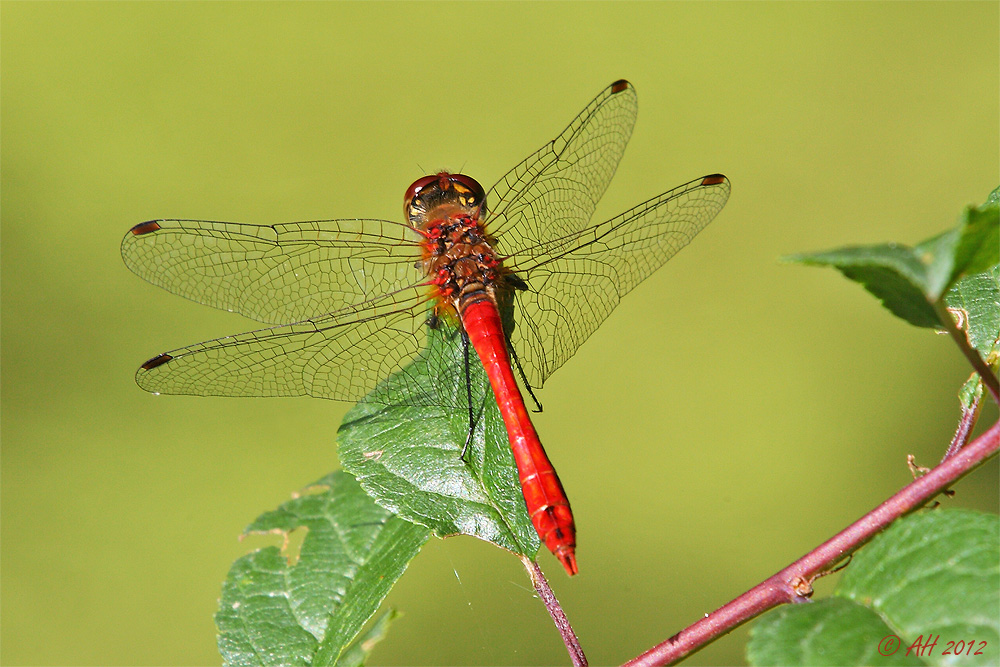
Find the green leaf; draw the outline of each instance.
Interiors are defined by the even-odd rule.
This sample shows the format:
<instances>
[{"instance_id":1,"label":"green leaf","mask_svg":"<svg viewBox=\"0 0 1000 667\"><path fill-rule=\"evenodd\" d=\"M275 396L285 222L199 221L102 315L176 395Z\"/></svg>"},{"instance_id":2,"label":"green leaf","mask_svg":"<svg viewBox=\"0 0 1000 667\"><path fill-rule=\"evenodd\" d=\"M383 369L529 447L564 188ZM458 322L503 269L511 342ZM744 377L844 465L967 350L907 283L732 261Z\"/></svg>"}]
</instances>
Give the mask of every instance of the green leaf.
<instances>
[{"instance_id":1,"label":"green leaf","mask_svg":"<svg viewBox=\"0 0 1000 667\"><path fill-rule=\"evenodd\" d=\"M928 297L935 301L961 277L986 271L1000 262L1000 207L995 203L988 202L980 207L967 207L963 214L957 227L924 241L916 246L914 252L928 268Z\"/></svg>"},{"instance_id":2,"label":"green leaf","mask_svg":"<svg viewBox=\"0 0 1000 667\"><path fill-rule=\"evenodd\" d=\"M816 266L834 266L850 279L860 283L881 301L885 307L898 316L917 326L926 327L939 327L940 322L932 304L926 299L927 279L926 267L910 247L896 244L847 247L830 251L800 254L784 257L784 261L794 262Z\"/></svg>"},{"instance_id":3,"label":"green leaf","mask_svg":"<svg viewBox=\"0 0 1000 667\"><path fill-rule=\"evenodd\" d=\"M962 236L955 250L955 268L952 275L952 281L963 275L971 275L985 271L1000 263L1000 207L996 204L988 204L978 208L970 207L965 211L965 217L961 225Z\"/></svg>"},{"instance_id":4,"label":"green leaf","mask_svg":"<svg viewBox=\"0 0 1000 667\"><path fill-rule=\"evenodd\" d=\"M855 555L832 598L814 603L784 607L765 615L754 627L747 653L750 664L851 665L881 664L988 665L1000 663L1000 519L995 515L962 510L928 510L899 520ZM982 655L946 655L945 650L955 652L959 641L965 649L970 641L976 642L970 653L982 650ZM890 634L898 637L897 651L879 651L880 642ZM917 641L923 645L923 650L910 649Z\"/></svg>"},{"instance_id":5,"label":"green leaf","mask_svg":"<svg viewBox=\"0 0 1000 667\"><path fill-rule=\"evenodd\" d=\"M226 665L333 665L343 650L355 638L428 537L427 531L395 516L374 504L350 475L336 471L315 483L304 494L259 517L244 533L288 533L299 528L307 531L297 562L292 565L276 546L250 553L234 562L224 583L217 620L219 650Z\"/></svg>"},{"instance_id":6,"label":"green leaf","mask_svg":"<svg viewBox=\"0 0 1000 667\"><path fill-rule=\"evenodd\" d=\"M469 363L470 383L475 415L475 429L470 439L468 410L441 406L468 404L465 378L442 387L434 368L464 368L464 351L459 330L443 323L428 333L429 345L411 365L399 372L407 375L405 383L394 376L385 381L346 415L338 433L338 450L344 468L355 475L362 487L382 506L401 517L427 527L440 537L458 534L472 535L516 553L535 556L540 543L527 513L506 431L481 363ZM409 405L413 393L425 396L439 395L438 406L418 407Z\"/></svg>"},{"instance_id":7,"label":"green leaf","mask_svg":"<svg viewBox=\"0 0 1000 667\"><path fill-rule=\"evenodd\" d=\"M971 346L979 352L987 360L997 347L1000 336L1000 266L993 266L990 270L965 277L958 281L944 297L950 311L960 311L958 326L965 332Z\"/></svg>"},{"instance_id":8,"label":"green leaf","mask_svg":"<svg viewBox=\"0 0 1000 667\"><path fill-rule=\"evenodd\" d=\"M936 309L944 293L954 286L959 279L988 271L1000 262L1000 207L997 202L999 187L982 207L967 207L958 226L924 241L913 248L898 244L885 244L847 247L830 251L798 254L785 257L785 261L821 266L834 266L850 279L860 283L896 315L917 326L945 328Z\"/></svg>"},{"instance_id":9,"label":"green leaf","mask_svg":"<svg viewBox=\"0 0 1000 667\"><path fill-rule=\"evenodd\" d=\"M943 642L964 640L987 641L985 656L964 656L961 664L997 664L1000 660L1000 518L994 515L964 510L935 511L929 510L896 522L883 535L859 552L838 585L837 594L869 607L888 621L900 636L912 642L921 635L940 635ZM947 664L943 646L932 656L931 664Z\"/></svg>"},{"instance_id":10,"label":"green leaf","mask_svg":"<svg viewBox=\"0 0 1000 667\"><path fill-rule=\"evenodd\" d=\"M893 632L875 612L844 599L834 597L815 602L779 608L762 617L752 628L747 650L747 660L753 666L765 666L804 665L842 667L849 665L921 665L926 664L913 655L907 656L904 648L883 656L879 651L880 643Z\"/></svg>"},{"instance_id":11,"label":"green leaf","mask_svg":"<svg viewBox=\"0 0 1000 667\"><path fill-rule=\"evenodd\" d=\"M925 297L932 302L938 298L950 280L955 268L955 250L961 238L961 231L955 228L925 240L917 245L913 250L916 257L927 267L926 272L927 277L926 282Z\"/></svg>"}]
</instances>

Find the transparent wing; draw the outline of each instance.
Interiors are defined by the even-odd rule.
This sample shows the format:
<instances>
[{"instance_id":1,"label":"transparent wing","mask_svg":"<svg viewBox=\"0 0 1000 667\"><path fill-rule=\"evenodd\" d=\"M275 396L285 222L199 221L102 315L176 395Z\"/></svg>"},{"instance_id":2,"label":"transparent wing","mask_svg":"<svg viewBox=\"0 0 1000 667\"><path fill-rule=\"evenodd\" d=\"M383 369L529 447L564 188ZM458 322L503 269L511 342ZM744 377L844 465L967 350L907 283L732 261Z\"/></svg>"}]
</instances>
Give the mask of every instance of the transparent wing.
<instances>
[{"instance_id":1,"label":"transparent wing","mask_svg":"<svg viewBox=\"0 0 1000 667\"><path fill-rule=\"evenodd\" d=\"M421 280L414 263L420 258L419 237L407 225L376 219L346 219L287 223L268 226L197 220L156 220L136 225L123 239L121 251L127 267L145 280L188 299L271 324L295 322L360 304L380 295L396 293Z\"/></svg>"},{"instance_id":2,"label":"transparent wing","mask_svg":"<svg viewBox=\"0 0 1000 667\"><path fill-rule=\"evenodd\" d=\"M724 176L716 174L697 179L673 189L605 222L537 246L526 247L507 260L504 264L525 280L528 290L516 292L516 327L510 338L530 385L540 387L549 376L572 356L618 304L622 297L689 243L724 207L730 192L730 183Z\"/></svg>"},{"instance_id":3,"label":"transparent wing","mask_svg":"<svg viewBox=\"0 0 1000 667\"><path fill-rule=\"evenodd\" d=\"M491 211L485 226L496 239L496 248L501 256L510 256L580 231L588 225L598 202L608 187L631 135L637 112L637 100L634 88L623 79L610 85L587 106L560 135L507 173L487 194L487 205Z\"/></svg>"},{"instance_id":4,"label":"transparent wing","mask_svg":"<svg viewBox=\"0 0 1000 667\"><path fill-rule=\"evenodd\" d=\"M362 305L301 322L221 338L175 350L150 359L137 371L136 382L144 389L153 393L256 397L307 395L355 402L378 387L371 400L377 403L382 395L386 402L404 402L410 405L442 406L442 396L448 395L447 404L452 403L463 368L436 348L427 348L428 330L425 317L417 316L428 304L428 297L423 289L409 288L398 293L377 298ZM406 366L419 354L439 355L419 367L420 377ZM451 387L451 394L436 391L434 387ZM428 371L435 379L432 383L427 380Z\"/></svg>"},{"instance_id":5,"label":"transparent wing","mask_svg":"<svg viewBox=\"0 0 1000 667\"><path fill-rule=\"evenodd\" d=\"M127 266L149 282L192 300L279 326L214 340L175 350L151 359L138 370L136 380L142 388L155 393L236 396L309 396L355 401L379 386L375 398L396 391L396 400L413 405L442 405L442 397L428 389L434 385L404 369L417 355L440 354L426 349L429 294L415 265L420 257L419 237L406 225L371 218L290 223L268 226L196 220L157 220L136 225L122 241L122 254ZM435 375L438 386L456 387L463 369L442 356L420 366Z\"/></svg>"}]
</instances>

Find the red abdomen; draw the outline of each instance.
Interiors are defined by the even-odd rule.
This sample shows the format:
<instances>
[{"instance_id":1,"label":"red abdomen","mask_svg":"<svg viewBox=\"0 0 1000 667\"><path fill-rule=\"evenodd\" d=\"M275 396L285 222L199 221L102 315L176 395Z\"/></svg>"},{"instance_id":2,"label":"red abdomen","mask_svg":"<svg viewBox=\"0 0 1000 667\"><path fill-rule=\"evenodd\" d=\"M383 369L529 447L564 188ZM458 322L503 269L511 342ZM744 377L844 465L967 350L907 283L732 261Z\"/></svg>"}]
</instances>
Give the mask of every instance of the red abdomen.
<instances>
[{"instance_id":1,"label":"red abdomen","mask_svg":"<svg viewBox=\"0 0 1000 667\"><path fill-rule=\"evenodd\" d=\"M561 562L570 576L578 573L575 558L575 526L569 503L559 479L541 444L529 416L512 371L498 310L494 302L484 292L480 299L475 296L461 306L461 319L471 343L476 350L488 376L507 430L510 444L516 463L527 509L533 525L546 546Z\"/></svg>"}]
</instances>

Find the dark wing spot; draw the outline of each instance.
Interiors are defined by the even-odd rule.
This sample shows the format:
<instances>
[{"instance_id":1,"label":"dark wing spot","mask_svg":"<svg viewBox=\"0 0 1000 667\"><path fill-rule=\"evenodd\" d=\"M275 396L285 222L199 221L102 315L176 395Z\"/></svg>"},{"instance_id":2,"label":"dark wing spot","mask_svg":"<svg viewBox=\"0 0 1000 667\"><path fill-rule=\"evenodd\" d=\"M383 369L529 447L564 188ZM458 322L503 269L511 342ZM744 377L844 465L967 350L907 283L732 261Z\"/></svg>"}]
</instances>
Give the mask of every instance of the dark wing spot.
<instances>
[{"instance_id":1,"label":"dark wing spot","mask_svg":"<svg viewBox=\"0 0 1000 667\"><path fill-rule=\"evenodd\" d=\"M171 361L174 358L166 352L150 359L141 365L142 370L150 370Z\"/></svg>"},{"instance_id":2,"label":"dark wing spot","mask_svg":"<svg viewBox=\"0 0 1000 667\"><path fill-rule=\"evenodd\" d=\"M157 231L161 228L157 221L147 221L136 225L129 231L135 236L151 233Z\"/></svg>"}]
</instances>

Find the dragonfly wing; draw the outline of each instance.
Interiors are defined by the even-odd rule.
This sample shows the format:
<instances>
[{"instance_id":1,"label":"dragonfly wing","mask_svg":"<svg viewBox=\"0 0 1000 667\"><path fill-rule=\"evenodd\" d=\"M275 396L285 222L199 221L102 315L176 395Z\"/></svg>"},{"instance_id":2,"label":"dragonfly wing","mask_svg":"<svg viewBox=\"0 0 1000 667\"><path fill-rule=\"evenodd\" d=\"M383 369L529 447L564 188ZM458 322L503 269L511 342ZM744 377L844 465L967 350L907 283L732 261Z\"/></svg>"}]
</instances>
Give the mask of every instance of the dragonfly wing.
<instances>
[{"instance_id":1,"label":"dragonfly wing","mask_svg":"<svg viewBox=\"0 0 1000 667\"><path fill-rule=\"evenodd\" d=\"M491 212L486 221L487 230L496 238L496 248L501 256L513 255L526 248L540 245L581 230L589 223L598 202L608 187L631 135L637 112L637 99L634 88L627 81L621 80L606 88L579 114L561 134L507 173L489 192L486 200Z\"/></svg>"},{"instance_id":2,"label":"dragonfly wing","mask_svg":"<svg viewBox=\"0 0 1000 667\"><path fill-rule=\"evenodd\" d=\"M527 290L517 292L517 325L511 337L529 383L537 387L573 355L618 304L622 297L689 243L724 207L730 192L730 183L723 175L710 175L687 183L639 205L603 223L514 256L506 264L527 283Z\"/></svg>"},{"instance_id":3,"label":"dragonfly wing","mask_svg":"<svg viewBox=\"0 0 1000 667\"><path fill-rule=\"evenodd\" d=\"M158 355L141 366L136 375L137 384L152 393L253 397L294 396L304 395L348 401L358 400L379 386L374 403L379 395L396 396L385 400L415 405L441 405L441 398L433 388L437 386L454 386L457 381L454 364L445 359L421 365L420 376L408 372L407 365L427 347L427 325L414 311L427 302L426 290L417 287L360 307L345 308L336 313L292 324L258 330L205 342ZM433 383L426 378L434 374Z\"/></svg>"},{"instance_id":4,"label":"dragonfly wing","mask_svg":"<svg viewBox=\"0 0 1000 667\"><path fill-rule=\"evenodd\" d=\"M368 301L379 294L396 292L415 282L416 272L414 264L420 257L419 237L406 225L376 219L348 219L287 223L268 226L197 220L154 220L136 225L123 239L121 253L128 268L147 281L188 299L272 324L296 322Z\"/></svg>"}]
</instances>

